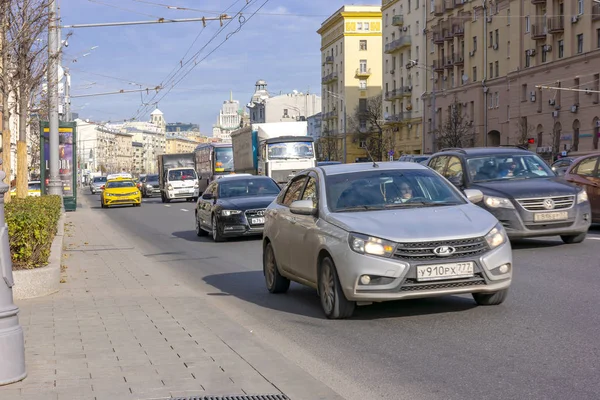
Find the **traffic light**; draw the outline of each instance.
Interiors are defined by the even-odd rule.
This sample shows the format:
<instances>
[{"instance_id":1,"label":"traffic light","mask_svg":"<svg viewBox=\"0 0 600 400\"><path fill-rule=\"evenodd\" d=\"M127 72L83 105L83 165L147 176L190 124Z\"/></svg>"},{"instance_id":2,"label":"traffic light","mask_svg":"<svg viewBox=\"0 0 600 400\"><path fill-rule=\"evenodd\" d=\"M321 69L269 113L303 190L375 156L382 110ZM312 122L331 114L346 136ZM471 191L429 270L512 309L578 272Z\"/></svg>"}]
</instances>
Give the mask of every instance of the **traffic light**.
<instances>
[{"instance_id":1,"label":"traffic light","mask_svg":"<svg viewBox=\"0 0 600 400\"><path fill-rule=\"evenodd\" d=\"M529 144L533 144L535 143L535 139L533 138L528 138L527 143Z\"/></svg>"}]
</instances>

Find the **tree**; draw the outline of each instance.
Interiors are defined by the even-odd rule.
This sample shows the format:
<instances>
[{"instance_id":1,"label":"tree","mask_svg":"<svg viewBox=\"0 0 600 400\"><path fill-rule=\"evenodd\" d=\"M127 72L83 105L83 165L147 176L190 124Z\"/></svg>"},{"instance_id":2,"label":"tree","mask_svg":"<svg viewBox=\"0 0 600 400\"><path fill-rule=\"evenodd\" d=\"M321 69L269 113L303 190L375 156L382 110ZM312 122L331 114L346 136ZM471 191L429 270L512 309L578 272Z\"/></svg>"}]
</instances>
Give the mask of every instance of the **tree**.
<instances>
[{"instance_id":1,"label":"tree","mask_svg":"<svg viewBox=\"0 0 600 400\"><path fill-rule=\"evenodd\" d=\"M341 155L339 153L339 137L326 129L325 129L322 136L319 139L317 143L317 156L319 160L324 161L332 161L339 160Z\"/></svg>"},{"instance_id":2,"label":"tree","mask_svg":"<svg viewBox=\"0 0 600 400\"><path fill-rule=\"evenodd\" d=\"M528 146L528 140L532 135L535 128L532 124L528 124L527 117L520 117L516 123L517 131L517 136L515 139L516 145L521 146Z\"/></svg>"},{"instance_id":3,"label":"tree","mask_svg":"<svg viewBox=\"0 0 600 400\"><path fill-rule=\"evenodd\" d=\"M30 120L29 116L31 106L40 95L40 88L47 70L48 57L46 55L47 46L46 41L42 39L43 34L47 31L49 19L49 11L48 0L11 0L3 9L7 26L5 35L3 56L7 56L7 64L3 73L3 83L9 83L3 86L3 95L11 94L15 99L15 105L12 111L19 117L19 128L17 146L17 197L26 197L28 192L28 177L27 134Z\"/></svg>"},{"instance_id":4,"label":"tree","mask_svg":"<svg viewBox=\"0 0 600 400\"><path fill-rule=\"evenodd\" d=\"M373 157L375 161L382 161L389 150L389 141L384 139L383 130L384 126L383 113L383 106L382 95L371 97L367 99L360 99L358 105L348 120L348 126L353 134L355 140L364 143L368 152Z\"/></svg>"},{"instance_id":5,"label":"tree","mask_svg":"<svg viewBox=\"0 0 600 400\"><path fill-rule=\"evenodd\" d=\"M461 104L456 97L450 107L450 111L448 116L442 126L435 131L436 139L437 148L458 148L471 146L474 139L473 129L469 119L463 112Z\"/></svg>"}]
</instances>

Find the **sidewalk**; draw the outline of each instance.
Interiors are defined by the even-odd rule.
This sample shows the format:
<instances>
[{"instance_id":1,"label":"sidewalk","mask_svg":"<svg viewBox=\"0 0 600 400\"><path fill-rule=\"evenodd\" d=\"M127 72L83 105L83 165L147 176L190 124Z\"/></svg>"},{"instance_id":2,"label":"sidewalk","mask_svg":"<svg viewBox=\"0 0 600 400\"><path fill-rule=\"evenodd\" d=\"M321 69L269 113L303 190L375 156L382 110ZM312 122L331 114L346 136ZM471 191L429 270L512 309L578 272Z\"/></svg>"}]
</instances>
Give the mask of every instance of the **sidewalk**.
<instances>
[{"instance_id":1,"label":"sidewalk","mask_svg":"<svg viewBox=\"0 0 600 400\"><path fill-rule=\"evenodd\" d=\"M84 399L88 400L149 399L192 396L243 395L286 395L291 399L341 399L333 391L282 356L261 344L252 334L210 307L204 307L203 294L191 290L168 274L168 267L158 265L135 249L125 237L111 227L98 210L92 210L85 206L68 215L65 241L68 252L64 258L63 282L60 293L42 298L19 301L21 323L25 332L27 377L23 382L0 387L0 400L39 398L49 399Z\"/></svg>"}]
</instances>

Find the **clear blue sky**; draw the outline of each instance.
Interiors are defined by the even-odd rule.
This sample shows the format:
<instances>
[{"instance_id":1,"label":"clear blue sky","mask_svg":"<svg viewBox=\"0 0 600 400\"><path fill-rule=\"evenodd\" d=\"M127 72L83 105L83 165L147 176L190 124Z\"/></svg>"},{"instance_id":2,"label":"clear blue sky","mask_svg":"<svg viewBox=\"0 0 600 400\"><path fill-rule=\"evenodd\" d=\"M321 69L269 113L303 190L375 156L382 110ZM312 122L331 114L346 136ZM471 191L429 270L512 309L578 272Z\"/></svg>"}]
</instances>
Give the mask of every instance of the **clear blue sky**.
<instances>
[{"instance_id":1,"label":"clear blue sky","mask_svg":"<svg viewBox=\"0 0 600 400\"><path fill-rule=\"evenodd\" d=\"M96 121L117 121L136 117L146 121L154 106L141 107L141 103L160 100L158 105L168 122L192 122L200 124L202 133L210 133L223 101L229 98L229 91L233 89L234 97L244 106L252 96L255 80L266 79L272 93L309 90L313 93L320 93L320 39L316 31L327 17L344 4L343 0L268 0L265 6L213 53L203 60L206 55L223 41L228 33L235 31L240 25L237 19L231 22L205 49L198 53L219 29L219 22L210 22L203 30L201 22L75 29L63 29L63 38L71 32L62 63L72 71L72 95L135 89L133 83L151 87L166 83L167 89L184 75L197 59L197 66L166 95L167 90L147 95L138 93L78 98L72 99L72 111ZM95 23L207 17L214 17L228 8L227 14L235 15L246 5L245 0L59 0L63 25ZM247 20L266 0L251 0L243 15ZM185 7L196 10L173 10L165 6ZM176 72L175 79L167 79L171 72ZM179 66L182 59L184 64L190 61L182 70Z\"/></svg>"}]
</instances>

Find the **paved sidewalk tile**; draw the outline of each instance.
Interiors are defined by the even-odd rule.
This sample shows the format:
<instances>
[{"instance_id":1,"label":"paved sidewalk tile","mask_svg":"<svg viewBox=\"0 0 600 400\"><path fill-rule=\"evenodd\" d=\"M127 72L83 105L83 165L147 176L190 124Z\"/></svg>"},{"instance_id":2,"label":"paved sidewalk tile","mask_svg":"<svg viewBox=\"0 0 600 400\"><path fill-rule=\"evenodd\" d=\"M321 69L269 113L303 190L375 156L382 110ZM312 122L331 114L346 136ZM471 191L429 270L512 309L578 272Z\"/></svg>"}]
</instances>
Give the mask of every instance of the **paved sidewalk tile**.
<instances>
[{"instance_id":1,"label":"paved sidewalk tile","mask_svg":"<svg viewBox=\"0 0 600 400\"><path fill-rule=\"evenodd\" d=\"M133 248L128 239L104 222L101 214L84 207L76 212L67 214L68 226L65 239L66 252L61 290L56 294L40 298L19 301L21 323L25 333L28 377L21 382L0 387L0 400L38 398L62 400L141 399L156 399L177 396L264 394L281 394L280 390L221 339L212 329L213 310L206 310L201 295L187 288L170 275L163 265L155 264ZM340 399L332 391L321 398Z\"/></svg>"}]
</instances>

